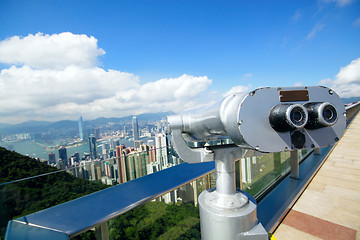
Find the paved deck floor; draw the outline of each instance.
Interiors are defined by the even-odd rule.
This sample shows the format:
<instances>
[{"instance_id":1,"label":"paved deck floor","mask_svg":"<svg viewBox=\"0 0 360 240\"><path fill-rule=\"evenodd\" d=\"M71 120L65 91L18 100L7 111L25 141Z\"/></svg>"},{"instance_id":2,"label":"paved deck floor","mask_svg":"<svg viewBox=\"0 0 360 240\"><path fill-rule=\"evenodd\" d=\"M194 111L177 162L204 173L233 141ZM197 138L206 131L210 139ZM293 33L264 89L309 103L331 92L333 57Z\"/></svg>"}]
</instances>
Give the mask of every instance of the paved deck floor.
<instances>
[{"instance_id":1,"label":"paved deck floor","mask_svg":"<svg viewBox=\"0 0 360 240\"><path fill-rule=\"evenodd\" d=\"M309 239L319 239L360 240L360 114L357 115L333 150L324 164L301 196L274 233L276 240Z\"/></svg>"}]
</instances>

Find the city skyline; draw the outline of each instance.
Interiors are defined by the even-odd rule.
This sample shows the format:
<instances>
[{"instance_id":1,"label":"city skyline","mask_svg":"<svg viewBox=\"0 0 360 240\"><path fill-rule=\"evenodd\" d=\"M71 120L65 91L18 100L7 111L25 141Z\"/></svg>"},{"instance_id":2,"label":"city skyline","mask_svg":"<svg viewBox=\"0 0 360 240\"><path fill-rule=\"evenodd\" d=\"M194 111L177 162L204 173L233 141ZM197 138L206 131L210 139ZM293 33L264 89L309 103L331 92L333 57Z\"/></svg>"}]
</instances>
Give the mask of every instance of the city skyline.
<instances>
[{"instance_id":1,"label":"city skyline","mask_svg":"<svg viewBox=\"0 0 360 240\"><path fill-rule=\"evenodd\" d=\"M39 1L32 3L21 0L11 1L5 0L0 2L0 20L2 24L0 34L0 101L1 123L17 123L32 120L45 121L74 120L81 116L85 119L94 119L98 117L118 117L136 115L147 112L173 111L177 112L214 103L233 91L250 91L259 87L325 85L335 90L342 97L360 97L360 23L360 0L277 1L243 2L236 1L186 2L158 1L154 3L143 1L132 2L122 1L109 1L105 3L79 1L75 3L68 1L55 2Z\"/></svg>"}]
</instances>

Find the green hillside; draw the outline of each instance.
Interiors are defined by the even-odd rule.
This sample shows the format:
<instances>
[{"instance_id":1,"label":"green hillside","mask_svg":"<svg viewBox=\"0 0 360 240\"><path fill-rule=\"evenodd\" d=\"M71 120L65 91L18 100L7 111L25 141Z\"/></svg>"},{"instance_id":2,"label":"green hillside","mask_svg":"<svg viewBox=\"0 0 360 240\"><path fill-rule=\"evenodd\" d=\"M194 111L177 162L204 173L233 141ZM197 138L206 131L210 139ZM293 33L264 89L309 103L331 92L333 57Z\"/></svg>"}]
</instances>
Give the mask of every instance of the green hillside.
<instances>
[{"instance_id":1,"label":"green hillside","mask_svg":"<svg viewBox=\"0 0 360 240\"><path fill-rule=\"evenodd\" d=\"M10 184L0 185L0 239L3 239L8 221L12 219L38 211L91 193L108 187L100 183L76 178L66 172L61 172L32 179ZM176 204L166 204L163 202L150 202L121 215L117 218L110 221L109 226L110 239L114 240L123 239L200 239L200 233L199 210L192 204L183 204L179 202ZM0 147L0 184L19 179L55 171L59 170L58 169L17 153L9 151L4 148ZM89 231L74 238L74 239L89 240L95 239L95 235L93 231Z\"/></svg>"},{"instance_id":2,"label":"green hillside","mask_svg":"<svg viewBox=\"0 0 360 240\"><path fill-rule=\"evenodd\" d=\"M41 210L106 188L107 186L97 182L89 181L77 178L65 172L61 172L32 179L4 185L0 185L0 238L2 238L5 232L7 223L9 220ZM14 152L9 151L4 148L0 147L0 184L11 181L50 172L57 171L57 169L33 159Z\"/></svg>"}]
</instances>

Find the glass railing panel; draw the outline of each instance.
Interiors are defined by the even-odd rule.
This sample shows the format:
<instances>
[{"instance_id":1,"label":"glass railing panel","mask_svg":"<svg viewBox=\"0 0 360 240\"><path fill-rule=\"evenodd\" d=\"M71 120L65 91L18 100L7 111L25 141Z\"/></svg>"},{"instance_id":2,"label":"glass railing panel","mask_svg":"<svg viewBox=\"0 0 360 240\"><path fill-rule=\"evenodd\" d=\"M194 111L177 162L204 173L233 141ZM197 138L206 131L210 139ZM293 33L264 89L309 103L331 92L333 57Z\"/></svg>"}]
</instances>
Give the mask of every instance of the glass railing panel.
<instances>
[{"instance_id":1,"label":"glass railing panel","mask_svg":"<svg viewBox=\"0 0 360 240\"><path fill-rule=\"evenodd\" d=\"M267 189L271 184L282 176L287 173L290 168L290 152L280 152L278 153L273 153L265 154L258 156L243 158L241 161L241 177L243 189L251 194L251 195L256 196Z\"/></svg>"},{"instance_id":2,"label":"glass railing panel","mask_svg":"<svg viewBox=\"0 0 360 240\"><path fill-rule=\"evenodd\" d=\"M22 217L62 203L67 202L80 197L106 188L107 186L95 181L89 181L77 178L64 172L58 172L53 174L17 182L5 184L0 186L0 238L3 239L8 221Z\"/></svg>"},{"instance_id":3,"label":"glass railing panel","mask_svg":"<svg viewBox=\"0 0 360 240\"><path fill-rule=\"evenodd\" d=\"M182 163L172 146L157 149L145 146L141 149L124 151L120 156L115 152L110 156L102 159L81 161L78 164L74 163L66 168L46 166L46 170L30 174L26 173L6 174L12 178L2 178L0 182L0 191L1 217L3 221L0 229L2 238L8 221L79 197L105 188L109 186L123 183ZM256 195L264 191L271 184L288 171L290 152L285 152L245 158L236 163L237 187ZM216 173L212 172L154 200L177 206L183 204L192 204L197 208L198 196L202 191L216 186ZM75 239L93 239L97 232L94 228L74 238ZM39 160L32 160L36 162L34 169L38 169ZM305 156L308 151L301 151L301 156ZM183 227L189 224L185 219ZM109 236L111 228L109 222Z\"/></svg>"},{"instance_id":4,"label":"glass railing panel","mask_svg":"<svg viewBox=\"0 0 360 240\"><path fill-rule=\"evenodd\" d=\"M195 180L159 197L132 210L131 210L108 222L108 235L110 240L125 239L200 239L200 224L198 204L198 196L206 187L210 182L211 174L210 174Z\"/></svg>"},{"instance_id":5,"label":"glass railing panel","mask_svg":"<svg viewBox=\"0 0 360 240\"><path fill-rule=\"evenodd\" d=\"M176 189L160 196L147 203L133 209L103 224L108 227L104 233L104 229L99 226L77 236L71 239L101 239L105 240L109 239L113 240L120 239L200 239L200 224L198 204L198 197L201 192L211 187L212 184L215 184L215 173L211 172Z\"/></svg>"}]
</instances>

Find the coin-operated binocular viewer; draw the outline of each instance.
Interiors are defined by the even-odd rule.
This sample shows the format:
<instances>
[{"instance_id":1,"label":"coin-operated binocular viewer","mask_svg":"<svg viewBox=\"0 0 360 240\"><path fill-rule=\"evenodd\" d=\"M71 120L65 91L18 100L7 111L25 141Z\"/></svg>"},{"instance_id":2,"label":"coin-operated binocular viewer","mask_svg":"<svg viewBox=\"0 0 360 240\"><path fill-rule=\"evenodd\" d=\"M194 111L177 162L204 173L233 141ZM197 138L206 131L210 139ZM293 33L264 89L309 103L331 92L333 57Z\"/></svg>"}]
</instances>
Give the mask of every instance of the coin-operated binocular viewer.
<instances>
[{"instance_id":1,"label":"coin-operated binocular viewer","mask_svg":"<svg viewBox=\"0 0 360 240\"><path fill-rule=\"evenodd\" d=\"M256 203L252 196L236 188L235 179L235 161L243 156L248 149L266 153L296 150L300 149L324 147L334 144L343 134L346 124L346 117L344 105L338 95L331 89L319 86L310 87L276 88L261 88L246 94L240 93L231 94L222 101L214 106L187 114L168 116L168 123L175 149L180 157L188 163L196 163L208 161L215 161L216 177L216 188L207 190L201 193L199 197L199 202L202 239L241 239L262 240L269 239L266 231L258 221L256 211ZM230 138L234 144L196 148L190 147L189 141L207 141L221 137Z\"/></svg>"}]
</instances>

